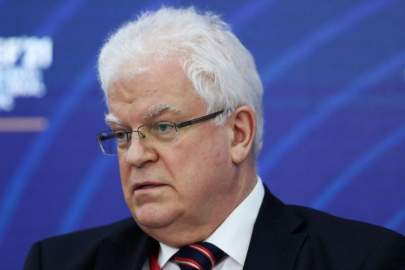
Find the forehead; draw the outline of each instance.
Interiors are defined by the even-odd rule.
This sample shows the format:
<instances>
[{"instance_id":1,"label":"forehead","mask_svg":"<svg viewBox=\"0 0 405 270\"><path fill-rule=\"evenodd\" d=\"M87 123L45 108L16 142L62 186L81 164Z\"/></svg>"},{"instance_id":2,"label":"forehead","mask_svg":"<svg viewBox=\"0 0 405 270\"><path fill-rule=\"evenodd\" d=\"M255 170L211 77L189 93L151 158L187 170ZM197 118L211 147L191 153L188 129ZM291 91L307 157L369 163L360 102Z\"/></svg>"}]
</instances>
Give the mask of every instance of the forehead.
<instances>
[{"instance_id":1,"label":"forehead","mask_svg":"<svg viewBox=\"0 0 405 270\"><path fill-rule=\"evenodd\" d=\"M162 111L174 111L187 113L200 112L205 111L206 106L202 99L197 95L192 83L188 78L185 73L178 58L172 57L165 58L153 58L146 62L142 72L134 75L124 71L131 68L131 64L122 67L123 72L121 76L111 84L107 94L109 111L116 117L126 122L139 120L147 115Z\"/></svg>"}]
</instances>

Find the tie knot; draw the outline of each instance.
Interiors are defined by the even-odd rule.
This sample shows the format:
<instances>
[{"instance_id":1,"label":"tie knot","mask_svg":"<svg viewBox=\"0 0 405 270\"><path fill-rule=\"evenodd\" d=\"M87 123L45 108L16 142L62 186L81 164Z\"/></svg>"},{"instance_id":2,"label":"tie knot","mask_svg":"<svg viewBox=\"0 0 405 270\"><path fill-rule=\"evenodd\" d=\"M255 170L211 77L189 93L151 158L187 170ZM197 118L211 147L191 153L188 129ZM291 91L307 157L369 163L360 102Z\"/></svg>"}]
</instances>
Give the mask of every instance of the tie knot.
<instances>
[{"instance_id":1,"label":"tie knot","mask_svg":"<svg viewBox=\"0 0 405 270\"><path fill-rule=\"evenodd\" d=\"M171 260L177 264L183 270L193 269L202 270L210 270L224 258L225 254L221 249L210 243L206 242L198 242L181 248L172 258Z\"/></svg>"}]
</instances>

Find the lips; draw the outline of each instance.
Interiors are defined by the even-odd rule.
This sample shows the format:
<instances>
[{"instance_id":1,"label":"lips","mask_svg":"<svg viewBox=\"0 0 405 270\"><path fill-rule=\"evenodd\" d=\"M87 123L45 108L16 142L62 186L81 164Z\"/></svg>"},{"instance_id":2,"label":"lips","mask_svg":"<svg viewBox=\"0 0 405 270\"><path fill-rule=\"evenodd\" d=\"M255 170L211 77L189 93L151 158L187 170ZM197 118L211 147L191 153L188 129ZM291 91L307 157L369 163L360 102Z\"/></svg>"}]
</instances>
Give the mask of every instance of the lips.
<instances>
[{"instance_id":1,"label":"lips","mask_svg":"<svg viewBox=\"0 0 405 270\"><path fill-rule=\"evenodd\" d=\"M145 190L156 188L166 185L161 183L155 182L146 181L146 182L139 183L135 184L134 189L134 191Z\"/></svg>"}]
</instances>

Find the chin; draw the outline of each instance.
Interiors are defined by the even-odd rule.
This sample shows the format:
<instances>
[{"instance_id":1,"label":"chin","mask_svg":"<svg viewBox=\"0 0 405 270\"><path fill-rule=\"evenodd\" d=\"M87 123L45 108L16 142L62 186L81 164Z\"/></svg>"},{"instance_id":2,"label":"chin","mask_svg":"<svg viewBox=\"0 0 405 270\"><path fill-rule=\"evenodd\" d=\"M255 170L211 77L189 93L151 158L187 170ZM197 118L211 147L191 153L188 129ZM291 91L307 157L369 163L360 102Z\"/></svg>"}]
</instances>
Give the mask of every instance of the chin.
<instances>
[{"instance_id":1,"label":"chin","mask_svg":"<svg viewBox=\"0 0 405 270\"><path fill-rule=\"evenodd\" d=\"M137 208L132 211L134 219L141 228L148 231L149 230L163 229L167 228L174 223L179 215L175 211L171 211L167 209L162 209L162 207L143 206Z\"/></svg>"}]
</instances>

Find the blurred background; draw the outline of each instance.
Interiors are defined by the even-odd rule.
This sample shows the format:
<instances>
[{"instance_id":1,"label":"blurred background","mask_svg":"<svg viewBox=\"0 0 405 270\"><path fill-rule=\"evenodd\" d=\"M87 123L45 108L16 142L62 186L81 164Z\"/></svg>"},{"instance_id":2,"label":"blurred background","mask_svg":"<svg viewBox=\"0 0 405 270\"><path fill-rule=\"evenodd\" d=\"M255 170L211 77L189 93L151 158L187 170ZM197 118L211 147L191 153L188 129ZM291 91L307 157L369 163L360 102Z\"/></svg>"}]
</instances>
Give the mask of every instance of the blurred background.
<instances>
[{"instance_id":1,"label":"blurred background","mask_svg":"<svg viewBox=\"0 0 405 270\"><path fill-rule=\"evenodd\" d=\"M102 156L96 141L96 133L106 128L103 118L106 110L96 74L96 59L100 47L110 33L143 10L156 9L162 5L179 6L193 6L221 14L244 44L253 53L264 85L265 141L259 160L259 174L272 191L286 203L310 206L341 216L384 226L405 234L405 2L398 0L325 0L177 1L114 1L76 0L44 1L0 0L0 239L1 269L21 269L26 254L33 241L58 234L111 222L129 216L121 194L116 158Z\"/></svg>"}]
</instances>

